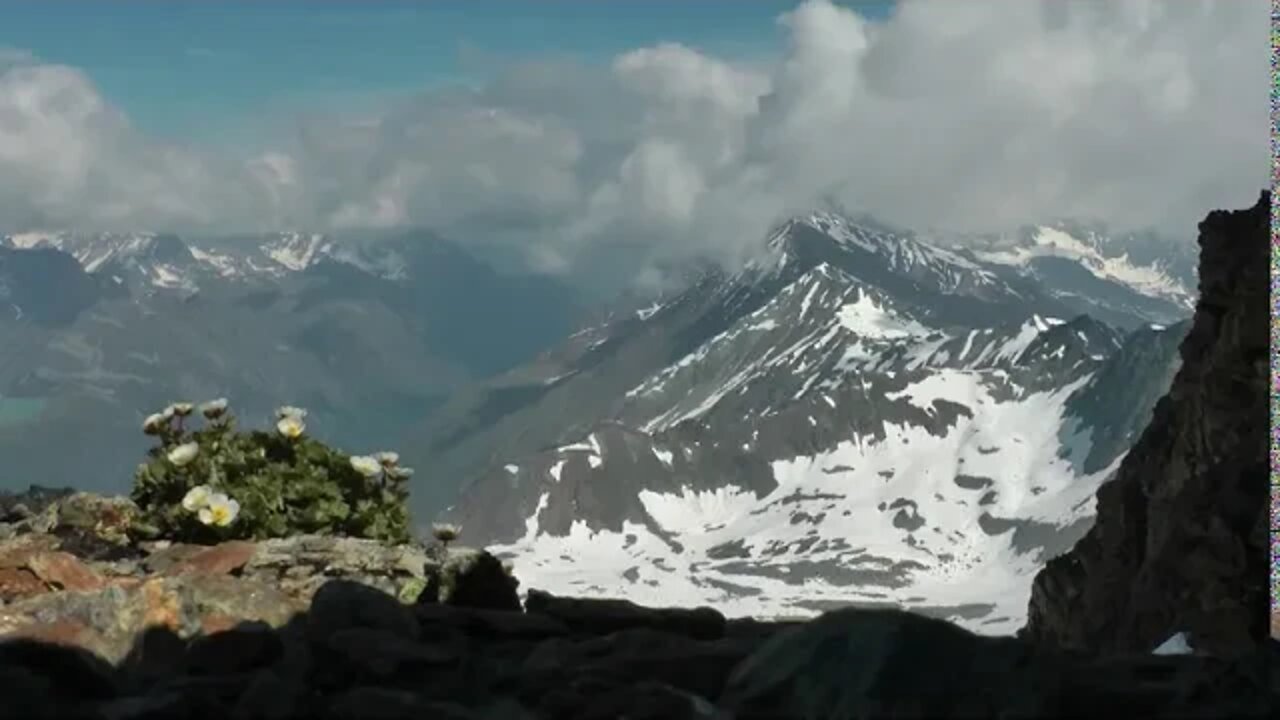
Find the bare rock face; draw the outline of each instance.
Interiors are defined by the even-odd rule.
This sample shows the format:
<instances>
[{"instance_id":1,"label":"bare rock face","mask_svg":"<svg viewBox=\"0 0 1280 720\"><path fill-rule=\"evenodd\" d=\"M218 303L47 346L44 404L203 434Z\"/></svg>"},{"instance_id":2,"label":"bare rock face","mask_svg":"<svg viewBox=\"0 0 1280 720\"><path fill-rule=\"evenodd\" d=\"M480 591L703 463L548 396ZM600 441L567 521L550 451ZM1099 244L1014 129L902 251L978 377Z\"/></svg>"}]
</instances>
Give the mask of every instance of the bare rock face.
<instances>
[{"instance_id":1,"label":"bare rock face","mask_svg":"<svg viewBox=\"0 0 1280 720\"><path fill-rule=\"evenodd\" d=\"M1182 363L1169 392L1156 406L1150 425L1126 457L1113 479L1099 488L1096 524L1074 549L1048 563L1034 581L1025 636L1037 642L1066 649L1102 653L1147 652L1176 632L1187 632L1196 651L1226 657L1246 655L1268 639L1267 583L1268 369L1268 238L1270 195L1266 191L1251 210L1212 212L1200 225L1200 297L1191 329L1180 347Z\"/></svg>"},{"instance_id":2,"label":"bare rock face","mask_svg":"<svg viewBox=\"0 0 1280 720\"><path fill-rule=\"evenodd\" d=\"M517 592L518 581L500 560L486 551L469 548L437 549L426 566L426 581L416 601L421 604L438 603L495 610L521 610L521 602Z\"/></svg>"}]
</instances>

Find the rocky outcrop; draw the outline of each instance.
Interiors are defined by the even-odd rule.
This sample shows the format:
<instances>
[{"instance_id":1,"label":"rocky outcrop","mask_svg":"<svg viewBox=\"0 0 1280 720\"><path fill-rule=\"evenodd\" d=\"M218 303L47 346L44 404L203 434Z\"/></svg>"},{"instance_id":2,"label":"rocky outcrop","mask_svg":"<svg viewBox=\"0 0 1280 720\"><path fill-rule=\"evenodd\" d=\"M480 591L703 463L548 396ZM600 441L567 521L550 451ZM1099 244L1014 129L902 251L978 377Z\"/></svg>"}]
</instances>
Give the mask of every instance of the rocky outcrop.
<instances>
[{"instance_id":1,"label":"rocky outcrop","mask_svg":"<svg viewBox=\"0 0 1280 720\"><path fill-rule=\"evenodd\" d=\"M1166 397L1157 404L1150 423L1111 480L1098 489L1096 524L1072 551L1050 561L1035 579L1024 635L1040 643L1067 649L1104 653L1148 651L1176 632L1187 632L1192 648L1223 657L1250 653L1268 637L1267 589L1268 363L1268 233L1271 197L1266 191L1252 209L1234 212L1214 211L1200 225L1200 296L1192 326L1180 347L1182 364Z\"/></svg>"},{"instance_id":2,"label":"rocky outcrop","mask_svg":"<svg viewBox=\"0 0 1280 720\"><path fill-rule=\"evenodd\" d=\"M9 523L22 520L42 511L55 502L75 493L75 489L67 488L51 488L32 484L26 491L16 493L8 491L0 490L0 522Z\"/></svg>"},{"instance_id":3,"label":"rocky outcrop","mask_svg":"<svg viewBox=\"0 0 1280 720\"><path fill-rule=\"evenodd\" d=\"M126 498L35 490L26 493L0 518L0 635L71 642L115 663L125 657L138 634L155 625L171 628L185 639L223 630L243 621L264 622L276 628L307 607L320 587L335 579L349 580L407 602L417 601L424 588L444 578L454 593L465 599L501 586L509 591L497 601L519 607L514 580L495 557L477 550L428 548L412 544L390 546L364 539L306 535L255 542L231 541L212 546L131 541L128 529L137 508Z\"/></svg>"},{"instance_id":4,"label":"rocky outcrop","mask_svg":"<svg viewBox=\"0 0 1280 720\"><path fill-rule=\"evenodd\" d=\"M1226 660L1193 656L1141 656L1094 662L1052 654L1014 638L982 638L945 622L895 610L841 610L809 623L768 623L726 619L713 610L659 610L601 600L573 600L540 594L536 609L501 611L435 604L407 604L380 590L347 580L333 580L316 592L307 608L280 624L270 617L188 637L163 614L114 662L83 649L71 635L0 641L0 686L7 691L0 718L308 718L346 718L482 720L743 720L1104 716L1120 706L1142 717L1265 717L1271 702L1264 658Z\"/></svg>"},{"instance_id":5,"label":"rocky outcrop","mask_svg":"<svg viewBox=\"0 0 1280 720\"><path fill-rule=\"evenodd\" d=\"M481 549L381 545L351 538L306 537L205 546L120 543L120 519L129 516L128 501L73 493L0 528L0 691L0 718L76 718L110 720L185 717L225 720L327 718L486 720L745 720L1088 716L1124 707L1143 717L1263 717L1276 696L1264 652L1241 659L1140 655L1097 660L1061 653L1017 639L981 637L941 621L896 610L840 610L809 623L730 620L712 608L646 608L624 600L573 599L530 590L522 608L510 568Z\"/></svg>"},{"instance_id":6,"label":"rocky outcrop","mask_svg":"<svg viewBox=\"0 0 1280 720\"><path fill-rule=\"evenodd\" d=\"M944 621L893 610L837 610L786 633L776 634L733 671L721 703L736 710L735 720L765 720L769 718L822 718L826 720L853 720L857 718L984 718L1191 717L1264 717L1276 698L1277 673L1268 674L1268 663L1280 658L1275 649L1232 661L1204 657L1137 655L1089 660L1057 653L1013 638L976 636ZM1238 687L1235 697L1225 688Z\"/></svg>"}]
</instances>

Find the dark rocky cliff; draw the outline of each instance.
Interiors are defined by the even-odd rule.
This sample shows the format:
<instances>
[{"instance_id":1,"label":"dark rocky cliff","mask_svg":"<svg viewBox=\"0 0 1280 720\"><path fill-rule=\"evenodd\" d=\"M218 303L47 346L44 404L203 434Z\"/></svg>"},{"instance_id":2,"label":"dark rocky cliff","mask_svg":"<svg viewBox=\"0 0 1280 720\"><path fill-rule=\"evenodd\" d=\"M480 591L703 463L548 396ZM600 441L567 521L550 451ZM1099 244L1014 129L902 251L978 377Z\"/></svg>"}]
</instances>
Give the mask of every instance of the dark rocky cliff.
<instances>
[{"instance_id":1,"label":"dark rocky cliff","mask_svg":"<svg viewBox=\"0 0 1280 720\"><path fill-rule=\"evenodd\" d=\"M1157 404L1151 422L1111 480L1099 489L1096 524L1074 549L1050 562L1035 578L1024 635L1042 644L1102 654L1148 651L1176 632L1186 632L1196 650L1222 656L1248 654L1267 638L1268 438L1268 233L1271 194L1264 192L1254 208L1238 211L1213 211L1200 225L1200 295L1192 327L1180 346L1182 364L1166 397Z\"/></svg>"}]
</instances>

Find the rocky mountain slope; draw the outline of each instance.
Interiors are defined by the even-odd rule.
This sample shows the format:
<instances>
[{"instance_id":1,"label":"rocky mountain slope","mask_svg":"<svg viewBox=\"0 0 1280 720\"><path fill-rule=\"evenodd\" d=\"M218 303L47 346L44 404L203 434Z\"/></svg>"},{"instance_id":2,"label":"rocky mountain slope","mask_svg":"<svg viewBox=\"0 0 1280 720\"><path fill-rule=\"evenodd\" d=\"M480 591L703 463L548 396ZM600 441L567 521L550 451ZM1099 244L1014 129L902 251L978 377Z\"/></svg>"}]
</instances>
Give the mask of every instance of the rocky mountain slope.
<instances>
[{"instance_id":1,"label":"rocky mountain slope","mask_svg":"<svg viewBox=\"0 0 1280 720\"><path fill-rule=\"evenodd\" d=\"M1096 524L1071 551L1051 561L1035 580L1025 634L1038 641L1072 649L1107 652L1138 651L1148 648L1173 631L1187 633L1192 647L1224 656L1247 652L1267 637L1267 546L1269 514L1266 501L1268 466L1268 231L1272 198L1265 191L1253 208L1236 212L1214 211L1200 225L1200 296L1192 326L1179 348L1182 362L1168 394L1157 404L1151 421L1110 482L1098 490Z\"/></svg>"},{"instance_id":2,"label":"rocky mountain slope","mask_svg":"<svg viewBox=\"0 0 1280 720\"><path fill-rule=\"evenodd\" d=\"M976 257L988 262L1020 268L1037 279L1048 292L1073 304L1078 310L1108 322L1125 323L1125 314L1138 313L1172 322L1194 307L1196 256L1191 242L1173 242L1149 233L1113 234L1102 224L1059 221L1054 223L1022 228L1010 238L967 238L963 246Z\"/></svg>"},{"instance_id":3,"label":"rocky mountain slope","mask_svg":"<svg viewBox=\"0 0 1280 720\"><path fill-rule=\"evenodd\" d=\"M347 447L388 446L406 425L418 421L456 388L523 361L563 335L577 322L577 302L567 287L546 278L501 275L447 241L423 232L341 242L321 236L290 234L191 243L172 235L12 235L0 245L0 458L0 486L18 487L32 480L109 491L124 491L144 447L137 426L145 414L176 399L201 400L225 395L244 408L251 423L268 418L273 406L287 403L307 406L313 428ZM77 438L76 452L64 451L68 437Z\"/></svg>"},{"instance_id":4,"label":"rocky mountain slope","mask_svg":"<svg viewBox=\"0 0 1280 720\"><path fill-rule=\"evenodd\" d=\"M521 560L532 583L556 592L602 595L624 592L644 602L713 603L739 615L805 614L851 603L904 606L966 622L989 632L1010 632L1023 622L1029 578L1044 560L1070 546L1089 524L1092 493L1127 449L1171 377L1184 324L1157 326L1128 304L1113 306L1131 332L1080 314L1064 297L1021 271L828 212L787 222L771 237L766 255L735 275L708 275L689 290L629 318L583 331L561 348L444 411L417 466L433 468L427 485L456 472L471 480L448 517Z\"/></svg>"}]
</instances>

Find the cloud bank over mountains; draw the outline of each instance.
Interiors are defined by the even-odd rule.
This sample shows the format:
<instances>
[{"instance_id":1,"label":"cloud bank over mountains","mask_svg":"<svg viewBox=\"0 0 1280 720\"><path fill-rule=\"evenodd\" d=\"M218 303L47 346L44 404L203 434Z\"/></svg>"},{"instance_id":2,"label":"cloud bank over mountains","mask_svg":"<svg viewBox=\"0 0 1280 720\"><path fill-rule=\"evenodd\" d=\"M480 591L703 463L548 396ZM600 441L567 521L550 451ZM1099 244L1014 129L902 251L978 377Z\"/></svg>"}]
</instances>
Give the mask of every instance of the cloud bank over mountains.
<instances>
[{"instance_id":1,"label":"cloud bank over mountains","mask_svg":"<svg viewBox=\"0 0 1280 720\"><path fill-rule=\"evenodd\" d=\"M0 224L7 230L172 228L189 232L293 228L332 229L428 225L464 242L478 238L517 249L536 267L555 270L605 256L672 263L700 255L732 263L754 249L771 222L829 199L905 226L982 232L1060 216L1096 218L1120 227L1156 226L1185 236L1207 209L1237 204L1268 182L1268 5L1260 0L1039 0L907 0L884 22L873 22L825 0L809 0L778 20L783 53L747 61L718 58L678 44L634 49L603 66L532 57L471 86L434 90L382 107L359 107L344 115L300 117L287 133L264 133L259 144L230 151L144 136L78 68L46 64L16 49L0 52Z\"/></svg>"}]
</instances>

